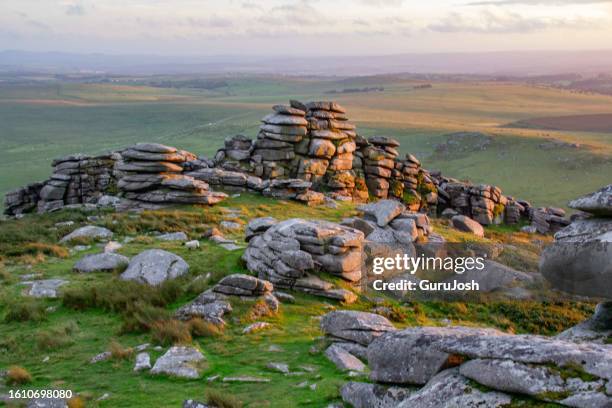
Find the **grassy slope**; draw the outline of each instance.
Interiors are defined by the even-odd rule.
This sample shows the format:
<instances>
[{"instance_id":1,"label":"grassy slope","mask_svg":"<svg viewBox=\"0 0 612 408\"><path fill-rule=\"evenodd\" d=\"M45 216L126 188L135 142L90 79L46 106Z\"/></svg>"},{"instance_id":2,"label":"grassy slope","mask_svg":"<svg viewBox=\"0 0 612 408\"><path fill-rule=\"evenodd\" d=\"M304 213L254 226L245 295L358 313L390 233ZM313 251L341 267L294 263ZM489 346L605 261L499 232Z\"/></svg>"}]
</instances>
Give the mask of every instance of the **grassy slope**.
<instances>
[{"instance_id":1,"label":"grassy slope","mask_svg":"<svg viewBox=\"0 0 612 408\"><path fill-rule=\"evenodd\" d=\"M322 407L338 399L338 387L350 379L335 368L320 352L310 352L312 346L324 346L319 341L318 317L341 304L296 293L296 304L283 304L280 315L262 319L274 324L273 329L249 336L241 335L241 329L250 322L244 317L249 305L233 301L235 309L227 319L229 327L221 338L199 338L194 341L206 355L207 365L202 379L190 381L132 373L133 358L89 364L88 359L107 348L113 339L127 348L151 341L149 333L121 333L121 314L94 309L75 311L62 305L60 300L39 301L44 306L58 307L43 322L0 322L0 369L13 364L24 366L33 374L34 382L26 387L38 389L52 387L77 391L94 407L177 407L186 397L203 399L206 390L215 389L236 396L250 407ZM239 261L241 251L229 252L205 241L199 251L188 251L176 243L162 243L143 237L153 231L185 230L195 238L208 226L216 224L223 216L225 207L242 209L241 223L255 216L322 218L336 221L354 212L352 205L344 203L339 209L315 208L244 194L211 209L183 207L175 211L151 212L138 217L127 214L103 214L98 224L112 228L119 240L128 235L142 237L122 247L121 253L131 256L146 248L156 247L168 249L182 256L191 265L190 276L179 281L181 290L177 300L167 307L172 310L189 301L208 286L227 274L246 271ZM62 277L70 280L70 290L111 281L109 274L78 275L71 272L72 266L84 253L61 258L37 255L24 249L30 241L51 244L74 227L51 228L55 222L71 220L84 224L86 215L72 211L40 216L29 216L22 220L5 222L0 225L0 253L5 264L0 280L0 320L4 317L7 307L19 294L18 275L32 272L41 273L45 278ZM390 300L404 315L397 327L420 324L439 324L440 319L449 319L455 324L492 326L514 332L555 333L583 319L592 311L592 305L515 303L511 302L487 304L441 303L409 303L401 306ZM488 239L510 243L529 252L535 251L539 244L512 229L495 227L487 231ZM42 333L67 326L74 327L67 343L42 351L36 342ZM261 375L273 381L266 384L228 384L206 381L206 376L217 375ZM271 361L286 362L295 372L304 364L316 367L316 372L293 377L270 372L264 366ZM448 228L441 222L436 222L436 230L452 241L471 240L470 236ZM366 310L373 306L368 299L381 293L364 295L351 308ZM197 290L188 282L210 273L211 279L197 285ZM317 384L317 392L295 386L304 381ZM281 346L282 352L269 352L268 347L273 344ZM111 398L100 402L94 400L109 392ZM525 406L543 406L528 400ZM153 361L162 353L153 351ZM233 233L233 237L240 238L241 233ZM49 355L49 362L41 361Z\"/></svg>"},{"instance_id":2,"label":"grassy slope","mask_svg":"<svg viewBox=\"0 0 612 408\"><path fill-rule=\"evenodd\" d=\"M75 152L99 153L140 141L158 141L210 156L221 145L224 137L240 133L255 137L260 117L269 112L271 104L285 103L289 99L336 99L347 107L351 118L365 135L383 134L400 138L403 151L416 153L428 168L439 168L449 175L500 185L504 191L541 205L563 205L570 199L607 183L612 172L612 134L501 128L504 124L531 117L609 112L612 96L586 95L509 83L434 83L433 88L414 90L415 82L386 77L339 80L255 77L228 80L229 86L213 91L162 89L135 86L66 84L24 87L0 87L0 112L2 130L0 140L0 194L25 183L46 178L52 158ZM496 142L486 151L475 151L468 155L439 157L431 156L435 145L444 141L443 135L455 131L477 131L492 133ZM580 143L583 148L575 150L562 149L542 150L537 145L548 138ZM384 92L325 95L328 90L373 85L385 86Z\"/></svg>"}]
</instances>

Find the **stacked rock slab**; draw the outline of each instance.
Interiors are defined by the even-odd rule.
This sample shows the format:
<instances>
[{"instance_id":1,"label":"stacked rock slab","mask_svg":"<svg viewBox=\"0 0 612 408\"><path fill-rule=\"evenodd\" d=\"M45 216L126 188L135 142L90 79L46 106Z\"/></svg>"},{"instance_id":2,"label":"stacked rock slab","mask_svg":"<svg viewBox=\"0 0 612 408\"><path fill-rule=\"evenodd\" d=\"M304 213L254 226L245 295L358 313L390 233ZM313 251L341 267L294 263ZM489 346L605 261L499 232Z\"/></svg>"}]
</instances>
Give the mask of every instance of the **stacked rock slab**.
<instances>
[{"instance_id":1,"label":"stacked rock slab","mask_svg":"<svg viewBox=\"0 0 612 408\"><path fill-rule=\"evenodd\" d=\"M268 115L262 119L263 124L260 128L251 158L256 176L266 179L273 179L279 177L289 177L291 172L291 164L295 156L295 145L303 141L307 134L307 128L308 122L305 118L306 113L305 109L294 103L292 106L278 105L273 106L274 113Z\"/></svg>"},{"instance_id":2,"label":"stacked rock slab","mask_svg":"<svg viewBox=\"0 0 612 408\"><path fill-rule=\"evenodd\" d=\"M319 101L317 102L310 102L305 105L308 110L306 116L308 123L308 138L296 146L296 152L299 156L297 164L297 176L306 180L312 181L316 187L322 186L331 191L332 196L352 198L355 183L355 174L352 169L353 153L356 149L355 137L356 138L355 126L348 122L345 109L337 103L328 101Z\"/></svg>"},{"instance_id":3,"label":"stacked rock slab","mask_svg":"<svg viewBox=\"0 0 612 408\"><path fill-rule=\"evenodd\" d=\"M531 226L538 232L542 234L555 233L562 229L570 224L570 221L565 216L565 212L562 208L548 207L542 207L538 208L529 208L529 217L531 222Z\"/></svg>"},{"instance_id":4,"label":"stacked rock slab","mask_svg":"<svg viewBox=\"0 0 612 408\"><path fill-rule=\"evenodd\" d=\"M130 147L121 152L122 159L116 162L115 170L119 179L117 188L124 193L125 198L145 204L157 205L173 203L204 204L215 204L227 197L225 193L211 192L207 183L182 174L184 163L195 160L197 156L185 151L180 151L176 148L159 144L141 143Z\"/></svg>"},{"instance_id":5,"label":"stacked rock slab","mask_svg":"<svg viewBox=\"0 0 612 408\"><path fill-rule=\"evenodd\" d=\"M373 136L368 139L368 144L361 149L363 157L363 168L368 189L371 195L377 198L385 198L389 197L390 183L394 173L395 167L395 160L399 154L396 148L399 147L399 142L394 139L381 136Z\"/></svg>"},{"instance_id":6,"label":"stacked rock slab","mask_svg":"<svg viewBox=\"0 0 612 408\"><path fill-rule=\"evenodd\" d=\"M44 185L44 183L32 183L11 191L6 194L4 202L5 207L4 212L7 215L15 216L31 212L37 209L38 203L40 200L40 192Z\"/></svg>"},{"instance_id":7,"label":"stacked rock slab","mask_svg":"<svg viewBox=\"0 0 612 408\"><path fill-rule=\"evenodd\" d=\"M359 283L362 277L362 245L364 238L362 231L325 221L311 221L299 219L291 219L271 225L271 220L267 217L264 221L252 220L247 227L249 244L243 256L249 270L258 273L259 278L272 282L276 288L292 289L349 302L355 300L355 295L349 291L335 288L332 284L323 280L317 275L321 272L332 274L354 284Z\"/></svg>"},{"instance_id":8,"label":"stacked rock slab","mask_svg":"<svg viewBox=\"0 0 612 408\"><path fill-rule=\"evenodd\" d=\"M226 138L224 141L224 147L218 150L214 158L214 162L224 169L236 171L245 171L249 172L253 169L251 160L251 156L254 148L253 141L249 138L243 135L238 135Z\"/></svg>"}]
</instances>

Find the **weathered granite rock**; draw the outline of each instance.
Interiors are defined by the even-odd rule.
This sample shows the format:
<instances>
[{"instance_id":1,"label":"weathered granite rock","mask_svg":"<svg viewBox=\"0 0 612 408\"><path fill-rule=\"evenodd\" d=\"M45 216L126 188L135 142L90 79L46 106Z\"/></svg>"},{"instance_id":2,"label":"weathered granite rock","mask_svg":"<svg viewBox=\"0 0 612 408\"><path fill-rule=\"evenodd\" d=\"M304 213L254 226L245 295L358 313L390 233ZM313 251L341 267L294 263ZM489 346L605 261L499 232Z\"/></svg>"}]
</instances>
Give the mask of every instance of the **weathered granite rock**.
<instances>
[{"instance_id":1,"label":"weathered granite rock","mask_svg":"<svg viewBox=\"0 0 612 408\"><path fill-rule=\"evenodd\" d=\"M201 362L205 359L201 352L193 347L183 346L173 346L164 355L158 358L150 372L153 374L165 374L178 377L195 379L200 376L198 365Z\"/></svg>"},{"instance_id":2,"label":"weathered granite rock","mask_svg":"<svg viewBox=\"0 0 612 408\"><path fill-rule=\"evenodd\" d=\"M380 385L376 384L356 382L350 382L341 387L340 393L344 402L355 408L396 408L399 404L416 391L406 388Z\"/></svg>"},{"instance_id":3,"label":"weathered granite rock","mask_svg":"<svg viewBox=\"0 0 612 408\"><path fill-rule=\"evenodd\" d=\"M367 215L374 217L379 227L383 227L385 226L405 210L405 206L397 200L381 200L377 202L359 206L358 209L362 211Z\"/></svg>"},{"instance_id":4,"label":"weathered granite rock","mask_svg":"<svg viewBox=\"0 0 612 408\"><path fill-rule=\"evenodd\" d=\"M455 408L476 408L480 407L493 408L506 406L513 401L510 395L496 391L486 392L472 386L467 378L460 375L457 369L450 369L442 372L431 379L425 386L402 401L396 408L436 408L440 407Z\"/></svg>"},{"instance_id":5,"label":"weathered granite rock","mask_svg":"<svg viewBox=\"0 0 612 408\"><path fill-rule=\"evenodd\" d=\"M213 287L212 291L226 295L243 296L251 296L258 297L272 292L273 286L270 282L262 279L259 279L253 276L242 274L233 274L225 277L217 284Z\"/></svg>"},{"instance_id":6,"label":"weathered granite rock","mask_svg":"<svg viewBox=\"0 0 612 408\"><path fill-rule=\"evenodd\" d=\"M510 335L491 329L481 329L461 327L420 327L384 334L372 342L368 348L368 360L371 370L371 379L383 382L424 384L444 367L453 363L457 365L463 359L481 359L510 360L520 363L561 368L565 366L578 367L584 372L608 382L612 377L612 355L610 346L603 346L592 344L580 344L561 341L539 336L525 335Z\"/></svg>"},{"instance_id":7,"label":"weathered granite rock","mask_svg":"<svg viewBox=\"0 0 612 408\"><path fill-rule=\"evenodd\" d=\"M605 219L588 219L575 221L569 226L555 234L555 242L545 248L541 255L539 268L542 275L555 287L563 291L586 296L602 297L612 299L612 219Z\"/></svg>"},{"instance_id":8,"label":"weathered granite rock","mask_svg":"<svg viewBox=\"0 0 612 408\"><path fill-rule=\"evenodd\" d=\"M28 295L33 297L40 298L58 298L58 291L59 287L69 282L67 280L59 279L45 279L47 280L25 281L21 282L22 284L31 286L27 292Z\"/></svg>"},{"instance_id":9,"label":"weathered granite rock","mask_svg":"<svg viewBox=\"0 0 612 408\"><path fill-rule=\"evenodd\" d=\"M188 240L188 235L184 232L174 232L172 233L168 233L159 235L155 237L156 239L164 241L183 241L183 242Z\"/></svg>"},{"instance_id":10,"label":"weathered granite rock","mask_svg":"<svg viewBox=\"0 0 612 408\"><path fill-rule=\"evenodd\" d=\"M320 270L334 274L352 282L358 282L361 278L361 247L364 235L359 231L326 221L309 221L298 219L289 219L267 228L264 233L251 238L243 257L250 271L258 272L260 278L270 281L277 287L305 291L335 298L339 295L332 286L320 280L314 280L312 274Z\"/></svg>"},{"instance_id":11,"label":"weathered granite rock","mask_svg":"<svg viewBox=\"0 0 612 408\"><path fill-rule=\"evenodd\" d=\"M509 360L474 359L466 362L459 368L460 374L490 388L506 392L528 395L537 399L558 402L564 405L579 407L604 407L612 405L612 397L606 396L602 390L605 385L605 381L600 379L596 380L586 380L576 377L565 379L559 370L541 366L536 366ZM571 404L566 404L565 401L571 401Z\"/></svg>"},{"instance_id":12,"label":"weathered granite rock","mask_svg":"<svg viewBox=\"0 0 612 408\"><path fill-rule=\"evenodd\" d=\"M149 353L145 352L137 353L135 365L133 369L133 371L137 372L147 370L151 368L150 356Z\"/></svg>"},{"instance_id":13,"label":"weathered granite rock","mask_svg":"<svg viewBox=\"0 0 612 408\"><path fill-rule=\"evenodd\" d=\"M474 220L470 218L463 215L457 215L453 216L451 220L454 227L458 230L471 233L479 237L484 237L484 230L481 224Z\"/></svg>"},{"instance_id":14,"label":"weathered granite rock","mask_svg":"<svg viewBox=\"0 0 612 408\"><path fill-rule=\"evenodd\" d=\"M227 301L222 299L225 297L211 293L211 291L206 291L201 294L193 301L183 306L176 311L175 316L182 320L188 320L192 318L200 318L213 324L221 326L225 326L225 322L223 316L231 312L232 308L231 304Z\"/></svg>"},{"instance_id":15,"label":"weathered granite rock","mask_svg":"<svg viewBox=\"0 0 612 408\"><path fill-rule=\"evenodd\" d=\"M325 334L335 339L352 342L367 346L376 338L384 333L397 330L395 328L387 318L376 314L364 312L342 310L328 313L322 317L320 325L321 329Z\"/></svg>"},{"instance_id":16,"label":"weathered granite rock","mask_svg":"<svg viewBox=\"0 0 612 408\"><path fill-rule=\"evenodd\" d=\"M608 301L597 305L593 316L586 320L562 332L555 336L556 339L577 342L588 342L602 344L609 344L612 337L612 302Z\"/></svg>"},{"instance_id":17,"label":"weathered granite rock","mask_svg":"<svg viewBox=\"0 0 612 408\"><path fill-rule=\"evenodd\" d=\"M121 279L126 280L132 280L153 286L157 286L167 280L176 278L189 272L189 265L180 257L172 253L163 250L155 249L151 249L143 252L132 258L127 268L121 275Z\"/></svg>"},{"instance_id":18,"label":"weathered granite rock","mask_svg":"<svg viewBox=\"0 0 612 408\"><path fill-rule=\"evenodd\" d=\"M68 243L72 241L85 239L92 240L108 240L113 237L113 232L105 228L96 226L90 226L92 225L79 228L75 230L61 239L59 243Z\"/></svg>"},{"instance_id":19,"label":"weathered granite rock","mask_svg":"<svg viewBox=\"0 0 612 408\"><path fill-rule=\"evenodd\" d=\"M590 213L599 216L612 217L612 183L595 192L581 197L580 197L569 202L568 206L572 208Z\"/></svg>"},{"instance_id":20,"label":"weathered granite rock","mask_svg":"<svg viewBox=\"0 0 612 408\"><path fill-rule=\"evenodd\" d=\"M363 372L366 367L363 362L362 362L357 358L338 345L333 344L329 346L325 352L325 356L336 365L336 367L343 371L348 371Z\"/></svg>"},{"instance_id":21,"label":"weathered granite rock","mask_svg":"<svg viewBox=\"0 0 612 408\"><path fill-rule=\"evenodd\" d=\"M129 258L112 252L106 252L104 253L87 255L81 259L74 265L73 270L80 273L103 272L120 272L124 270L129 263Z\"/></svg>"},{"instance_id":22,"label":"weathered granite rock","mask_svg":"<svg viewBox=\"0 0 612 408\"><path fill-rule=\"evenodd\" d=\"M520 284L527 284L533 282L534 278L530 275L526 273L518 271L492 260L484 260L484 268L481 270L475 268L467 270L461 274L455 273L445 281L453 281L466 283L474 281L479 284L479 291L485 293L491 292L500 289L505 289Z\"/></svg>"}]
</instances>

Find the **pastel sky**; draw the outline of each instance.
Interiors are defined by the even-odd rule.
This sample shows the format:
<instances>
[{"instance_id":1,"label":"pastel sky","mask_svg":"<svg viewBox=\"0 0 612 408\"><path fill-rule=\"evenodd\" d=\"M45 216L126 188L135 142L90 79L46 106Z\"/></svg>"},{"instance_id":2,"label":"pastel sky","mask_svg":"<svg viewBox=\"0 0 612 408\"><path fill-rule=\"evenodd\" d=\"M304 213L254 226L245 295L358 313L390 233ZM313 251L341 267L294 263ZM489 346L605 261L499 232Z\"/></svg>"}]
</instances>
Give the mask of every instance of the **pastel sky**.
<instances>
[{"instance_id":1,"label":"pastel sky","mask_svg":"<svg viewBox=\"0 0 612 408\"><path fill-rule=\"evenodd\" d=\"M0 50L15 49L38 51L54 51L176 55L369 55L411 52L439 52L550 49L612 49L612 0L224 0L0 0Z\"/></svg>"}]
</instances>

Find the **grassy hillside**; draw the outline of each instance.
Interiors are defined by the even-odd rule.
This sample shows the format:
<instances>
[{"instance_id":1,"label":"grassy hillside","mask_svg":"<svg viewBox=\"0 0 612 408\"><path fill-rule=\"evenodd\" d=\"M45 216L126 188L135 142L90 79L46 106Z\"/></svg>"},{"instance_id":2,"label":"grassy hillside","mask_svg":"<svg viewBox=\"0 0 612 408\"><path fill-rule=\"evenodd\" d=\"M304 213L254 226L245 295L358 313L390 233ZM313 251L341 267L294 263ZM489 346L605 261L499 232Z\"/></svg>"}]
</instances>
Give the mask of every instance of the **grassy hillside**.
<instances>
[{"instance_id":1,"label":"grassy hillside","mask_svg":"<svg viewBox=\"0 0 612 408\"><path fill-rule=\"evenodd\" d=\"M334 99L346 106L350 117L363 135L381 134L396 137L402 142L402 151L415 153L427 167L440 169L449 175L500 185L504 191L543 205L564 205L569 199L607 183L612 172L612 133L553 131L504 126L530 118L582 114L611 113L612 96L582 94L515 83L481 82L432 82L432 88L414 89L422 83L387 76L346 79L295 78L291 77L252 77L224 79L221 86L212 89L159 88L135 84L84 84L62 83L26 85L0 85L0 194L25 183L46 178L52 158L74 152L99 153L141 141L155 141L177 146L202 154L212 155L225 137L240 133L255 137L259 119L269 111L272 104L285 103L291 98L304 100ZM446 134L460 131L478 131L489 135L493 141L485 150L460 149L460 154L435 154L436 146L447 141ZM581 144L578 149L538 147L550 139ZM343 89L382 86L385 91L342 93Z\"/></svg>"},{"instance_id":2,"label":"grassy hillside","mask_svg":"<svg viewBox=\"0 0 612 408\"><path fill-rule=\"evenodd\" d=\"M193 334L180 340L200 348L206 359L201 379L184 380L133 372L134 356L133 347L151 342L150 353L154 362L173 342L160 340L159 332L142 326L154 319L169 319L171 313L228 274L247 271L239 260L243 250L229 252L204 239L200 250L188 251L180 243L155 241L153 232L185 231L191 238L199 238L205 229L218 224L229 207L242 211L237 221L243 223L256 216L320 218L336 221L355 212L352 204L341 204L338 209L323 207L312 208L243 193L213 208L186 207L135 214L99 213L95 224L113 229L115 239L122 242L128 236L134 238L120 249L121 254L132 256L147 248L163 248L182 256L190 264L190 274L156 289L121 282L111 273L78 274L71 271L74 263L85 254L101 251L95 242L88 251L74 252L56 242L60 237L83 224L91 213L67 211L1 222L0 236L0 369L14 365L23 366L32 376L32 382L11 389L69 389L79 394L79 401L89 407L178 407L185 398L204 400L211 390L241 401L248 407L324 407L339 400L339 386L354 378L338 370L322 353L326 343L320 339L319 318L328 311L341 308L372 310L376 297L395 310L393 319L396 326L455 324L496 327L509 332L554 334L582 320L592 312L593 305L584 303L511 301L486 303L398 302L380 293L362 293L355 304L349 305L297 293L295 303L282 303L280 313L257 319L272 323L272 329L245 336L241 330L252 321L252 303L231 300L235 310L227 317L228 326L223 333ZM62 278L69 281L59 299L33 300L20 296L22 274L39 274L44 278ZM509 227L487 228L485 242L506 243L517 251L511 258L530 260L538 252L540 243ZM227 383L207 378L217 376L249 375L270 379L269 384ZM474 237L454 230L436 220L435 229L449 241L471 241ZM300 375L284 375L265 368L268 362L283 362ZM89 359L105 350L113 350L113 358L91 365ZM514 406L529 407L551 406L522 399ZM76 225L55 227L56 222L74 221ZM241 240L243 231L226 235ZM0 395L8 391L0 385ZM308 388L316 383L316 391Z\"/></svg>"}]
</instances>

